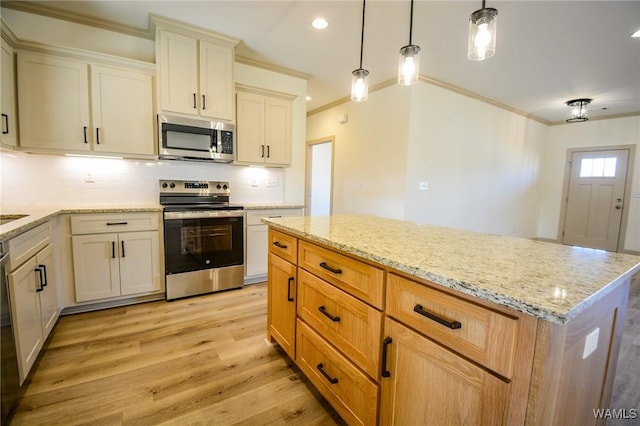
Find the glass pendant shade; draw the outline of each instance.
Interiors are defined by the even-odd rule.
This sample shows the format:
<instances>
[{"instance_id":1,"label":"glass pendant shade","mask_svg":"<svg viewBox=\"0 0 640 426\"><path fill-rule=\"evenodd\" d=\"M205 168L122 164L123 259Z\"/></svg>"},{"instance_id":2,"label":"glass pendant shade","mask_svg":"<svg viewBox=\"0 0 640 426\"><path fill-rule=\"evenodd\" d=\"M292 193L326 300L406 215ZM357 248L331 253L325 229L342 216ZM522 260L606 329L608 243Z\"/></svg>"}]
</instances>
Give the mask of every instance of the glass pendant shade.
<instances>
[{"instance_id":1,"label":"glass pendant shade","mask_svg":"<svg viewBox=\"0 0 640 426\"><path fill-rule=\"evenodd\" d=\"M495 54L496 46L496 41L497 19L498 11L493 8L483 8L472 13L469 20L468 56L468 60L479 61L489 58Z\"/></svg>"},{"instance_id":2,"label":"glass pendant shade","mask_svg":"<svg viewBox=\"0 0 640 426\"><path fill-rule=\"evenodd\" d=\"M570 109L570 117L565 121L570 122L582 122L588 120L587 111L587 107L592 100L585 98L583 99L578 99L567 101L566 104Z\"/></svg>"},{"instance_id":3,"label":"glass pendant shade","mask_svg":"<svg viewBox=\"0 0 640 426\"><path fill-rule=\"evenodd\" d=\"M368 79L369 71L365 69L360 68L352 71L351 98L352 101L361 102L366 101L368 97Z\"/></svg>"},{"instance_id":4,"label":"glass pendant shade","mask_svg":"<svg viewBox=\"0 0 640 426\"><path fill-rule=\"evenodd\" d=\"M401 48L400 51L398 71L398 84L407 86L418 82L420 61L420 47L416 45L408 45Z\"/></svg>"}]
</instances>

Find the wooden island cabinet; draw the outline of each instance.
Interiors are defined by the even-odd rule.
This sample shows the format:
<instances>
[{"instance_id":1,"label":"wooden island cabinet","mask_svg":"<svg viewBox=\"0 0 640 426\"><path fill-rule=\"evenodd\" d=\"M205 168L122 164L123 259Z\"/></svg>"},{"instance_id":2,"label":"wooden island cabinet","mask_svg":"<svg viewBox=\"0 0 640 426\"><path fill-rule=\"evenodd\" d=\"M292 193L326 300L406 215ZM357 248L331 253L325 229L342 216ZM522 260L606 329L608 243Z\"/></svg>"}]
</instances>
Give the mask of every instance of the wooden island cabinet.
<instances>
[{"instance_id":1,"label":"wooden island cabinet","mask_svg":"<svg viewBox=\"0 0 640 426\"><path fill-rule=\"evenodd\" d=\"M631 276L640 270L639 257L514 238L417 225L397 220L355 215L320 217L294 217L263 220L269 225L268 340L278 343L348 424L375 425L573 425L604 424L604 420L595 418L594 408L608 408Z\"/></svg>"}]
</instances>

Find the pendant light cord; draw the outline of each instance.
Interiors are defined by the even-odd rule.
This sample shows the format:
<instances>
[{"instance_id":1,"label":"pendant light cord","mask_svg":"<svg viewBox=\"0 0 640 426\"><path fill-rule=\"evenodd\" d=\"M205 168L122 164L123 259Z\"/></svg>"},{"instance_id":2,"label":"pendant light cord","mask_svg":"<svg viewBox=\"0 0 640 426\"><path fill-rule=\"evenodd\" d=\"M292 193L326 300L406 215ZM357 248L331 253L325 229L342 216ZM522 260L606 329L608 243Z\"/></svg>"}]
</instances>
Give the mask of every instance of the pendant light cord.
<instances>
[{"instance_id":1,"label":"pendant light cord","mask_svg":"<svg viewBox=\"0 0 640 426\"><path fill-rule=\"evenodd\" d=\"M365 20L365 12L366 0L363 0L362 22L361 39L360 61L360 63L359 68L362 69L363 55L364 32Z\"/></svg>"},{"instance_id":2,"label":"pendant light cord","mask_svg":"<svg viewBox=\"0 0 640 426\"><path fill-rule=\"evenodd\" d=\"M410 7L410 28L409 41L409 45L412 45L412 35L413 17L413 10L414 2L415 1L411 0Z\"/></svg>"}]
</instances>

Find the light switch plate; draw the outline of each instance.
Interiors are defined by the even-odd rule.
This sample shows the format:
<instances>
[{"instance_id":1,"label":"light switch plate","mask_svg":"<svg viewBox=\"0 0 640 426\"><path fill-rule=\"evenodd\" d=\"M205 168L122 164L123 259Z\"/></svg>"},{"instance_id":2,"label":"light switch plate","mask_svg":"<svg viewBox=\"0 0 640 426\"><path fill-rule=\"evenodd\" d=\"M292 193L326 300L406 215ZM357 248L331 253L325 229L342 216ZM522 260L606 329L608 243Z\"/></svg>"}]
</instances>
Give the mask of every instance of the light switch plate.
<instances>
[{"instance_id":1,"label":"light switch plate","mask_svg":"<svg viewBox=\"0 0 640 426\"><path fill-rule=\"evenodd\" d=\"M599 332L599 328L597 328L587 335L585 339L585 344L582 359L585 359L591 355L597 348L598 344Z\"/></svg>"},{"instance_id":2,"label":"light switch plate","mask_svg":"<svg viewBox=\"0 0 640 426\"><path fill-rule=\"evenodd\" d=\"M429 189L429 183L427 182L419 182L419 190L421 191L425 191Z\"/></svg>"}]
</instances>

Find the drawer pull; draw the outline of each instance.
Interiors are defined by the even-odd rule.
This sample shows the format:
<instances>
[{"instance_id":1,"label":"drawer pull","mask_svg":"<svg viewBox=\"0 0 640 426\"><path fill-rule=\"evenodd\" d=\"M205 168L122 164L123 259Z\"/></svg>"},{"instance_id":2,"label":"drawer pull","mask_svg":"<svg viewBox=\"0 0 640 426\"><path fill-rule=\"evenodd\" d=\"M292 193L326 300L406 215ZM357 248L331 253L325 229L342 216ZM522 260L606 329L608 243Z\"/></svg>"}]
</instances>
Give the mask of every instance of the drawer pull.
<instances>
[{"instance_id":1,"label":"drawer pull","mask_svg":"<svg viewBox=\"0 0 640 426\"><path fill-rule=\"evenodd\" d=\"M457 321L450 322L435 315L423 309L422 305L416 304L413 310L417 313L426 317L434 321L451 329L461 329L461 323Z\"/></svg>"},{"instance_id":2,"label":"drawer pull","mask_svg":"<svg viewBox=\"0 0 640 426\"><path fill-rule=\"evenodd\" d=\"M295 278L293 277L289 277L288 281L287 296L287 301L292 302L295 300L291 297L291 285Z\"/></svg>"},{"instance_id":3,"label":"drawer pull","mask_svg":"<svg viewBox=\"0 0 640 426\"><path fill-rule=\"evenodd\" d=\"M106 224L107 226L122 225L126 225L129 223L125 221L126 222L107 222Z\"/></svg>"},{"instance_id":4,"label":"drawer pull","mask_svg":"<svg viewBox=\"0 0 640 426\"><path fill-rule=\"evenodd\" d=\"M324 367L322 363L317 364L317 368L328 381L332 384L337 384L339 380L337 379L339 378L333 378L322 368Z\"/></svg>"},{"instance_id":5,"label":"drawer pull","mask_svg":"<svg viewBox=\"0 0 640 426\"><path fill-rule=\"evenodd\" d=\"M326 262L323 262L319 264L319 266L335 274L341 274L343 270L339 269L335 269L329 266L328 266Z\"/></svg>"},{"instance_id":6,"label":"drawer pull","mask_svg":"<svg viewBox=\"0 0 640 426\"><path fill-rule=\"evenodd\" d=\"M41 268L37 268L33 270L36 272L38 272L39 276L39 285L36 289L36 292L42 292L44 289L43 280L44 282L43 273L43 272Z\"/></svg>"},{"instance_id":7,"label":"drawer pull","mask_svg":"<svg viewBox=\"0 0 640 426\"><path fill-rule=\"evenodd\" d=\"M278 241L276 241L272 244L279 248L283 249L287 249L288 246L283 244Z\"/></svg>"},{"instance_id":8,"label":"drawer pull","mask_svg":"<svg viewBox=\"0 0 640 426\"><path fill-rule=\"evenodd\" d=\"M340 317L338 316L334 316L327 312L325 306L320 306L318 309L321 313L330 319L334 322L338 322L340 321Z\"/></svg>"},{"instance_id":9,"label":"drawer pull","mask_svg":"<svg viewBox=\"0 0 640 426\"><path fill-rule=\"evenodd\" d=\"M111 243L112 259L115 259L116 255L115 257L115 243L113 240Z\"/></svg>"},{"instance_id":10,"label":"drawer pull","mask_svg":"<svg viewBox=\"0 0 640 426\"><path fill-rule=\"evenodd\" d=\"M46 287L48 284L48 279L47 274L46 265L42 264L38 266L44 273L44 280L42 283L42 287Z\"/></svg>"},{"instance_id":11,"label":"drawer pull","mask_svg":"<svg viewBox=\"0 0 640 426\"><path fill-rule=\"evenodd\" d=\"M382 377L390 377L391 373L387 370L387 357L388 345L392 343L392 339L391 337L387 337L383 340L382 357L382 363L381 361L382 367L381 365L382 370L381 373Z\"/></svg>"}]
</instances>

